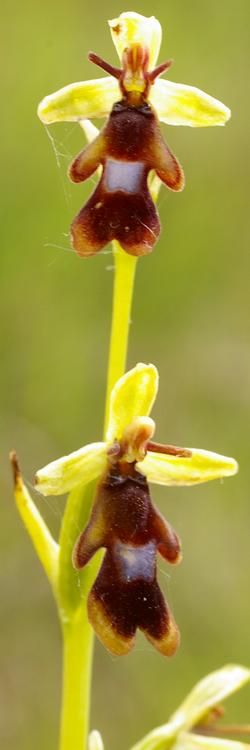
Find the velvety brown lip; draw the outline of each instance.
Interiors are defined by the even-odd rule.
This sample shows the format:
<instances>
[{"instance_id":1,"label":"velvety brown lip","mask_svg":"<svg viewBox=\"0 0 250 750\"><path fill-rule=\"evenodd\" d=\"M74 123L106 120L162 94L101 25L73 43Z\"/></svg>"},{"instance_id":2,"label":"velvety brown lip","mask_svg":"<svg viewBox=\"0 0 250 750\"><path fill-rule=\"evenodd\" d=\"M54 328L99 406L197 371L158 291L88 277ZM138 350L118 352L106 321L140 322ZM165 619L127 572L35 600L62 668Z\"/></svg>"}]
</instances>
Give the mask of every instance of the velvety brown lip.
<instances>
[{"instance_id":1,"label":"velvety brown lip","mask_svg":"<svg viewBox=\"0 0 250 750\"><path fill-rule=\"evenodd\" d=\"M141 629L158 650L167 655L173 653L179 642L179 634L169 608L159 587L156 576L156 557L158 551L169 563L176 563L180 558L180 545L177 535L152 504L147 481L135 468L134 464L127 464L127 470L118 462L117 466L105 475L99 484L89 523L76 542L73 557L74 566L78 569L83 568L99 548L104 547L106 551L100 570L89 596L88 606L89 618L99 638L108 649L117 654L126 653L132 647L137 628Z\"/></svg>"},{"instance_id":2,"label":"velvety brown lip","mask_svg":"<svg viewBox=\"0 0 250 750\"><path fill-rule=\"evenodd\" d=\"M160 234L160 221L148 187L148 175L151 170L155 170L160 179L172 190L182 190L184 183L184 176L178 161L165 144L161 134L157 118L151 107L145 100L141 106L132 106L124 99L115 104L105 127L93 142L88 145L76 158L70 166L69 175L73 182L82 182L92 175L100 164L102 167L102 175L94 192L86 204L74 219L71 226L71 239L73 247L81 257L91 256L102 249L113 240L118 240L125 251L135 256L145 255L151 252Z\"/></svg>"}]
</instances>

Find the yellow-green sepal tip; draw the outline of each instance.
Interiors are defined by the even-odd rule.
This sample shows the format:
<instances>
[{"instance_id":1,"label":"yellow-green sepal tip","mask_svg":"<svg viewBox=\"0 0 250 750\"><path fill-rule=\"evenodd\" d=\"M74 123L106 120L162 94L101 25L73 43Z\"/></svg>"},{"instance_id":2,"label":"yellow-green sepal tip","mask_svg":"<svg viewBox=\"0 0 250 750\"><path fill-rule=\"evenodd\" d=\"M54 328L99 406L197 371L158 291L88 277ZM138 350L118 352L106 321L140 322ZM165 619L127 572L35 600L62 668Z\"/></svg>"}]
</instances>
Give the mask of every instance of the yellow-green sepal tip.
<instances>
[{"instance_id":1,"label":"yellow-green sepal tip","mask_svg":"<svg viewBox=\"0 0 250 750\"><path fill-rule=\"evenodd\" d=\"M179 485L187 486L201 483L234 475L238 470L238 465L234 458L228 457L209 451L199 449L187 448L191 455L186 457L167 455L148 451L144 461L138 463L137 467L146 477L149 482L153 482L164 485Z\"/></svg>"},{"instance_id":2,"label":"yellow-green sepal tip","mask_svg":"<svg viewBox=\"0 0 250 750\"><path fill-rule=\"evenodd\" d=\"M170 125L177 126L203 127L216 126L224 126L231 116L231 112L229 108L220 101L212 96L193 86L172 82L168 80L161 79L156 81L155 85L150 89L149 99L156 111L160 120Z\"/></svg>"},{"instance_id":3,"label":"yellow-green sepal tip","mask_svg":"<svg viewBox=\"0 0 250 750\"><path fill-rule=\"evenodd\" d=\"M103 117L108 116L114 103L119 100L120 96L118 82L113 78L108 75L102 78L70 84L47 96L40 103L37 111L39 119L45 124L51 124L57 122L74 122L97 117Z\"/></svg>"},{"instance_id":4,"label":"yellow-green sepal tip","mask_svg":"<svg viewBox=\"0 0 250 750\"><path fill-rule=\"evenodd\" d=\"M50 463L38 471L35 476L35 483L36 487L41 494L45 496L50 495L62 495L70 491L79 486L87 484L91 482L105 471L107 448L106 443L102 442L97 442L85 446L74 452Z\"/></svg>"},{"instance_id":5,"label":"yellow-green sepal tip","mask_svg":"<svg viewBox=\"0 0 250 750\"><path fill-rule=\"evenodd\" d=\"M157 370L155 366L151 364L147 365L142 363L139 363L118 380L111 393L110 404L109 422L107 432L107 440L110 442L121 439L125 428L132 423L135 418L149 415L153 406L158 390L158 383L159 379Z\"/></svg>"},{"instance_id":6,"label":"yellow-green sepal tip","mask_svg":"<svg viewBox=\"0 0 250 750\"><path fill-rule=\"evenodd\" d=\"M130 12L124 12L118 17L107 22L110 28L112 39L116 48L118 55L121 61L124 50L138 44L143 48L147 48L149 55L149 64L150 68L154 67L156 63L161 45L162 34L161 23L153 16L147 17L132 11Z\"/></svg>"},{"instance_id":7,"label":"yellow-green sepal tip","mask_svg":"<svg viewBox=\"0 0 250 750\"><path fill-rule=\"evenodd\" d=\"M240 665L229 664L218 670L208 675L199 682L194 687L178 709L170 718L170 722L186 731L197 725L206 718L212 709L220 704L228 697L238 690L250 680L250 670Z\"/></svg>"}]
</instances>

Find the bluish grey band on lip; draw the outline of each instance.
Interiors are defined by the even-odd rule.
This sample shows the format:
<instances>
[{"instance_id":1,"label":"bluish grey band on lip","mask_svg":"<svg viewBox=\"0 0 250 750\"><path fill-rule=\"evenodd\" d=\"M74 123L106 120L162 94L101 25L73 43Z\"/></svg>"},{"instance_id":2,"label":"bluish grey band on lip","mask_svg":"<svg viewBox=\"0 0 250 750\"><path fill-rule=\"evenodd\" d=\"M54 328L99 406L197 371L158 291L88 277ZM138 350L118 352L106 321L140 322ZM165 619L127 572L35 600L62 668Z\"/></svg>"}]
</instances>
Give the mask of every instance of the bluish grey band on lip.
<instances>
[{"instance_id":1,"label":"bluish grey band on lip","mask_svg":"<svg viewBox=\"0 0 250 750\"><path fill-rule=\"evenodd\" d=\"M105 167L104 179L106 188L110 193L119 190L123 190L129 193L137 193L140 189L143 173L145 168L143 162L134 162L120 161L112 159L107 159Z\"/></svg>"},{"instance_id":2,"label":"bluish grey band on lip","mask_svg":"<svg viewBox=\"0 0 250 750\"><path fill-rule=\"evenodd\" d=\"M121 543L120 541L117 541L114 546L114 557L118 571L123 580L127 582L132 581L137 581L140 579L150 582L154 579L155 575L156 559L156 546L154 542L150 542L144 545L139 546L135 546Z\"/></svg>"}]
</instances>

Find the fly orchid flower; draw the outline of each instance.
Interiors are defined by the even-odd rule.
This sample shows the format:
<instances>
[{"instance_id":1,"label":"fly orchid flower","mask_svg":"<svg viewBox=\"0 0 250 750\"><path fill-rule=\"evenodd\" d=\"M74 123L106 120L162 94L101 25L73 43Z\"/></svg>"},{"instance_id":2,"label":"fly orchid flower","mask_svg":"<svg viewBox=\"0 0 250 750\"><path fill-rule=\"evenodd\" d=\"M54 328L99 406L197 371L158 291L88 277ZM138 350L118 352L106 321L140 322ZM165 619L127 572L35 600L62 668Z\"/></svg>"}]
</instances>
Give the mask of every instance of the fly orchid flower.
<instances>
[{"instance_id":1,"label":"fly orchid flower","mask_svg":"<svg viewBox=\"0 0 250 750\"><path fill-rule=\"evenodd\" d=\"M230 110L216 99L194 87L156 79L172 65L170 60L155 67L161 43L161 25L155 17L147 18L133 12L126 12L109 22L112 38L121 62L121 68L117 68L104 61L97 54L89 53L89 59L108 73L107 77L68 85L43 99L38 108L38 115L45 124L61 121L81 121L87 118L108 117L107 123L93 142L83 149L70 166L69 175L73 182L82 182L91 176L101 164L102 173L99 183L87 203L72 222L71 233L72 245L80 256L93 255L114 239L119 241L123 249L134 256L148 254L152 249L160 233L159 217L148 186L148 175L152 170L171 190L180 191L184 186L184 175L179 162L164 142L159 125L159 120L171 125L185 125L201 127L213 125L224 125L230 116Z\"/></svg>"},{"instance_id":2,"label":"fly orchid flower","mask_svg":"<svg viewBox=\"0 0 250 750\"><path fill-rule=\"evenodd\" d=\"M249 725L244 726L236 725L220 725L217 721L224 713L222 702L250 681L250 670L242 666L234 664L229 664L218 670L209 674L196 684L188 695L170 718L168 722L152 731L145 737L135 744L131 750L171 750L210 750L249 750L249 744L227 738L231 736L244 736L249 737Z\"/></svg>"},{"instance_id":3,"label":"fly orchid flower","mask_svg":"<svg viewBox=\"0 0 250 750\"><path fill-rule=\"evenodd\" d=\"M171 613L156 581L156 553L159 552L169 563L178 563L181 558L179 539L171 527L153 506L147 481L167 485L189 485L236 474L238 466L235 460L208 451L157 444L152 439L156 425L149 416L158 390L158 373L153 365L138 364L117 381L111 394L109 420L105 441L90 444L67 456L50 463L36 473L36 487L44 495L60 495L99 477L96 496L88 524L76 542L73 554L73 562L77 569L83 568L100 547L106 549L102 566L88 598L88 610L89 618L99 638L113 654L125 654L132 648L135 638L136 629L140 628L157 649L165 655L172 655L178 646L179 632Z\"/></svg>"}]
</instances>

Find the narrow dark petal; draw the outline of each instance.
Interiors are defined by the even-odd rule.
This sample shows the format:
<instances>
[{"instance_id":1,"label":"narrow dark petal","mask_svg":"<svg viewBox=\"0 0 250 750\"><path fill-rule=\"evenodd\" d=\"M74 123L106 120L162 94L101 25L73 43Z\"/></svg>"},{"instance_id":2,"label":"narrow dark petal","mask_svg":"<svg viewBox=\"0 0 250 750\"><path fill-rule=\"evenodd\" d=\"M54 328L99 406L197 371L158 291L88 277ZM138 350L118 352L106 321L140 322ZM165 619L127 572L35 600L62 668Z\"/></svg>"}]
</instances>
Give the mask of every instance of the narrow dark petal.
<instances>
[{"instance_id":1,"label":"narrow dark petal","mask_svg":"<svg viewBox=\"0 0 250 750\"><path fill-rule=\"evenodd\" d=\"M161 453L167 455L171 455L179 457L192 457L192 452L190 449L179 447L169 444L156 443L155 441L148 441L147 446L147 450L154 452Z\"/></svg>"},{"instance_id":2,"label":"narrow dark petal","mask_svg":"<svg viewBox=\"0 0 250 750\"><path fill-rule=\"evenodd\" d=\"M89 51L88 58L89 60L109 74L119 80L121 78L122 70L118 68L116 68L104 60L98 55L96 53L90 52Z\"/></svg>"},{"instance_id":3,"label":"narrow dark petal","mask_svg":"<svg viewBox=\"0 0 250 750\"><path fill-rule=\"evenodd\" d=\"M147 74L147 76L151 85L155 82L155 79L161 75L164 72L170 68L173 63L173 62L172 58L160 64L155 68Z\"/></svg>"}]
</instances>

